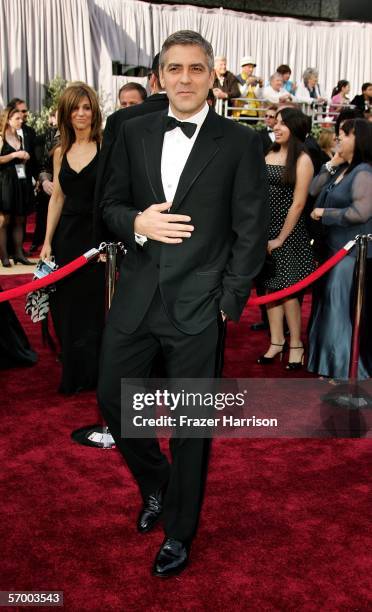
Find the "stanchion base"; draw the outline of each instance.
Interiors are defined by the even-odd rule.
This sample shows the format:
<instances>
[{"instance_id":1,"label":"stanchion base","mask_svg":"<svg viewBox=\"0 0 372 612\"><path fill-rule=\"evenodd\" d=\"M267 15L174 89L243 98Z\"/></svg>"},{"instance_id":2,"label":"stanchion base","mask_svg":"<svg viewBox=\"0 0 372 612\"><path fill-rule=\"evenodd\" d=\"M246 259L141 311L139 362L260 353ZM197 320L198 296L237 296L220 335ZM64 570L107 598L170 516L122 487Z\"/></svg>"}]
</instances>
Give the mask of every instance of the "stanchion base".
<instances>
[{"instance_id":1,"label":"stanchion base","mask_svg":"<svg viewBox=\"0 0 372 612\"><path fill-rule=\"evenodd\" d=\"M335 389L322 397L322 401L326 402L338 407L348 409L354 409L358 410L363 409L372 409L372 397L363 388L358 385L342 384L344 385L337 385Z\"/></svg>"},{"instance_id":2,"label":"stanchion base","mask_svg":"<svg viewBox=\"0 0 372 612\"><path fill-rule=\"evenodd\" d=\"M115 443L113 438L106 426L103 426L99 424L93 424L95 425L85 426L76 430L71 433L72 440L77 443L82 445L106 449L110 449L115 447Z\"/></svg>"}]
</instances>

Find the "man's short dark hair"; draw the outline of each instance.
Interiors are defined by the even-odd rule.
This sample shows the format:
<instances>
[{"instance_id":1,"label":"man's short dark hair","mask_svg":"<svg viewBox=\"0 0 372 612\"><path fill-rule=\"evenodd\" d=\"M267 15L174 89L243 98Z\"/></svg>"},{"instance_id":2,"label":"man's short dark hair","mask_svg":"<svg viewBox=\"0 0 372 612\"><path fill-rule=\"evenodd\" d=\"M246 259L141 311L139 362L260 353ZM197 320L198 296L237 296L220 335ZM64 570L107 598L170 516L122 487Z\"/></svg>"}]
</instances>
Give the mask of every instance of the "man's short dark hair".
<instances>
[{"instance_id":1,"label":"man's short dark hair","mask_svg":"<svg viewBox=\"0 0 372 612\"><path fill-rule=\"evenodd\" d=\"M118 94L118 98L120 98L121 93L124 91L137 90L140 95L143 101L147 98L147 94L146 90L141 84L134 82L129 82L122 86L119 90Z\"/></svg>"},{"instance_id":2,"label":"man's short dark hair","mask_svg":"<svg viewBox=\"0 0 372 612\"><path fill-rule=\"evenodd\" d=\"M335 123L335 133L337 137L339 136L340 124L350 119L363 118L363 113L360 109L356 108L346 108L342 110L341 111L338 116Z\"/></svg>"},{"instance_id":3,"label":"man's short dark hair","mask_svg":"<svg viewBox=\"0 0 372 612\"><path fill-rule=\"evenodd\" d=\"M18 104L23 103L21 104L25 103L26 104L25 100L21 99L17 97L13 97L8 103L7 106L10 107L16 107Z\"/></svg>"},{"instance_id":4,"label":"man's short dark hair","mask_svg":"<svg viewBox=\"0 0 372 612\"><path fill-rule=\"evenodd\" d=\"M371 82L367 82L363 84L362 87L362 92L366 91L368 87L370 87L372 84Z\"/></svg>"},{"instance_id":5,"label":"man's short dark hair","mask_svg":"<svg viewBox=\"0 0 372 612\"><path fill-rule=\"evenodd\" d=\"M212 71L214 67L214 55L212 45L197 32L189 30L181 30L170 35L164 42L160 54L159 63L162 69L164 66L164 58L165 54L172 46L179 45L195 45L201 47L205 53L207 60L209 70Z\"/></svg>"},{"instance_id":6,"label":"man's short dark hair","mask_svg":"<svg viewBox=\"0 0 372 612\"><path fill-rule=\"evenodd\" d=\"M289 73L291 74L291 67L290 69L289 65L281 64L276 70L276 72L281 74L282 75Z\"/></svg>"},{"instance_id":7,"label":"man's short dark hair","mask_svg":"<svg viewBox=\"0 0 372 612\"><path fill-rule=\"evenodd\" d=\"M158 53L154 56L152 64L151 69L149 72L148 76L154 75L158 82L159 84L160 82L159 69L159 61L160 53Z\"/></svg>"}]
</instances>

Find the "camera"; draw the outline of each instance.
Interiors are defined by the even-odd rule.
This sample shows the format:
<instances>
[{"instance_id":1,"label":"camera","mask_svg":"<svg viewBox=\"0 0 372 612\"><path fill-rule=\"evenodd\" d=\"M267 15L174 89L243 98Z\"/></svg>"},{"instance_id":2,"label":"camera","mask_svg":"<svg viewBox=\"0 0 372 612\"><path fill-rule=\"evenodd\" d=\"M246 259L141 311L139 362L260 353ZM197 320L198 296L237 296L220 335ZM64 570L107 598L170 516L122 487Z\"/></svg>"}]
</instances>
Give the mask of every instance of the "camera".
<instances>
[{"instance_id":1,"label":"camera","mask_svg":"<svg viewBox=\"0 0 372 612\"><path fill-rule=\"evenodd\" d=\"M50 261L40 260L37 265L36 269L34 273L34 277L40 279L46 276L55 271L58 267L56 263L52 261Z\"/></svg>"}]
</instances>

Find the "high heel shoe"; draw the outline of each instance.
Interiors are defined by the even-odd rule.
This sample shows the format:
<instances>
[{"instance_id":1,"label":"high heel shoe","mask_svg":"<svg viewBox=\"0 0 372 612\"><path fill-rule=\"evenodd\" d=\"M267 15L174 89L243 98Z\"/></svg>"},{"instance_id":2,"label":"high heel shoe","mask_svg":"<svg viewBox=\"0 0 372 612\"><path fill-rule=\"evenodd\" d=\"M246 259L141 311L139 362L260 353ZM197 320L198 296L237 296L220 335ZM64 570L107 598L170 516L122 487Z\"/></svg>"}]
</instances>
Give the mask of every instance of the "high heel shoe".
<instances>
[{"instance_id":1,"label":"high heel shoe","mask_svg":"<svg viewBox=\"0 0 372 612\"><path fill-rule=\"evenodd\" d=\"M22 256L14 256L13 258L14 264L21 263L19 264L28 265L35 265L33 262L29 261L26 257Z\"/></svg>"},{"instance_id":2,"label":"high heel shoe","mask_svg":"<svg viewBox=\"0 0 372 612\"><path fill-rule=\"evenodd\" d=\"M264 355L260 356L257 360L257 363L261 365L265 365L272 364L275 360L278 355L281 362L284 352L286 351L287 347L286 342L282 343L284 344L280 344L270 343L270 346L277 346L281 347L281 351L279 351L272 357L267 357Z\"/></svg>"},{"instance_id":3,"label":"high heel shoe","mask_svg":"<svg viewBox=\"0 0 372 612\"><path fill-rule=\"evenodd\" d=\"M285 369L290 371L299 370L303 368L304 364L305 353L305 349L303 345L302 346L298 346L294 347L289 346L289 349L302 349L302 352L300 361L292 362L288 362Z\"/></svg>"},{"instance_id":4,"label":"high heel shoe","mask_svg":"<svg viewBox=\"0 0 372 612\"><path fill-rule=\"evenodd\" d=\"M4 258L2 259L1 260L2 266L7 268L11 267L11 264L8 258Z\"/></svg>"}]
</instances>

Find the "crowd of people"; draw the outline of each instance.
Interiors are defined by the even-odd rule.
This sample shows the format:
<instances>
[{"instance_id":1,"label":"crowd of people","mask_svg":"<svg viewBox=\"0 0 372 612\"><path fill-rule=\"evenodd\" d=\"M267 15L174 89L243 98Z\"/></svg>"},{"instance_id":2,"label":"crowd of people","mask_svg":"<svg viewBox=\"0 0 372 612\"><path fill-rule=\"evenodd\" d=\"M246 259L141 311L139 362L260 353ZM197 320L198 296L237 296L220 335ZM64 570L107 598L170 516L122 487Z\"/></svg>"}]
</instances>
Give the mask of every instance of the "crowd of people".
<instances>
[{"instance_id":1,"label":"crowd of people","mask_svg":"<svg viewBox=\"0 0 372 612\"><path fill-rule=\"evenodd\" d=\"M265 265L255 281L258 295L288 287L307 276L323 258L331 254L352 235L371 232L370 187L371 173L371 125L368 121L372 94L372 83L364 83L361 96L356 96L348 107L349 81L340 80L332 93L332 104L338 105L335 128L322 128L316 141L311 134L311 120L298 109L297 102L307 97L323 102L317 83L318 72L307 68L298 87L290 80L291 71L288 65L280 65L266 86L262 78L254 76L255 62L250 55L242 58L242 72L236 76L227 71L225 57L215 57L215 78L207 99L210 105L220 98L245 96L251 101L264 97L267 102L262 124L256 125L265 157L270 195L271 223ZM10 251L14 263L31 264L23 248L26 216L36 208L36 224L29 255L36 253L43 244L40 257L48 259L52 254L59 266L66 264L102 238L99 222L93 231L94 208L103 196L104 175L122 119L121 110L109 116L102 143L102 118L95 92L84 83L69 85L61 97L58 108L51 111L42 146L38 145L36 133L27 123L27 102L15 97L3 112L1 121L0 186L0 256L3 267L11 267ZM57 292L50 298L53 322L61 347L62 376L60 391L66 393L94 387L97 379L98 357L104 317L102 266L97 266L59 284ZM352 291L352 267L355 260L351 257L326 277L321 290L321 282L315 286L309 336L308 370L332 378L346 378L348 359L338 348L339 343L347 352L351 338L338 330L351 325L349 308ZM301 294L262 308L262 322L252 325L253 329L270 329L270 346L258 359L259 364L268 365L289 350L287 370L303 368L305 357L305 346L301 337ZM168 106L168 99L160 83L157 55L148 77L150 96L142 85L130 82L121 87L118 93L118 107L125 109L125 119L163 109ZM367 344L362 352L360 371L363 378L372 374L372 358ZM332 285L342 287L343 317L338 316L339 326L331 326L338 303ZM345 142L351 138L355 149L345 157ZM338 276L348 265L348 282L340 283ZM253 106L238 113L257 114ZM327 208L340 209L339 213L325 214ZM322 231L316 229L316 221L321 221Z\"/></svg>"},{"instance_id":2,"label":"crowd of people","mask_svg":"<svg viewBox=\"0 0 372 612\"><path fill-rule=\"evenodd\" d=\"M216 99L228 100L237 107L241 106L241 101L236 98L244 98L245 105L250 109L261 106L256 101L278 104L288 102L295 102L301 104L319 104L328 103L335 106L336 111L341 110L343 106L348 105L355 106L367 115L366 119L371 117L372 103L372 82L365 82L361 88L361 94L354 96L352 100L347 96L350 92L350 82L342 78L328 95L320 89L318 68L308 67L303 72L301 81L297 84L291 80L292 71L289 65L285 64L278 66L275 72L266 79L254 74L257 65L252 56L247 55L241 58L241 72L235 75L227 69L227 60L225 56L219 56L215 58L215 78L213 86L213 93ZM257 112L253 117L258 117Z\"/></svg>"},{"instance_id":3,"label":"crowd of people","mask_svg":"<svg viewBox=\"0 0 372 612\"><path fill-rule=\"evenodd\" d=\"M27 104L19 98L12 100L2 114L0 164L0 256L3 267L20 262L28 264L23 248L25 220L38 193L38 219L31 250L42 244L40 258L63 266L107 237L123 240L127 249L105 332L104 327L104 265L99 262L58 283L50 299L51 312L61 351L62 378L59 391L68 394L96 387L99 367L98 402L117 444L139 484L145 502L136 526L143 534L151 529L164 509L166 539L153 565L156 576L170 576L185 568L201 502L203 463L207 450L204 440L172 441L172 467L154 441L124 440L120 432L120 379L125 376L148 376L159 351L169 377L204 377L220 376L221 331L227 320L239 321L252 281L261 295L288 288L309 275L357 234L372 234L372 124L368 119L372 85L366 82L353 108L343 108L349 92L348 81L340 81L333 92L332 104L339 109L335 129L323 131L318 143L312 135L309 118L298 106L298 101L323 101L315 70L308 67L299 86L290 80L290 67L281 64L268 83L254 75L255 62L249 55L242 59L242 72L236 77L227 71L225 57L216 58L214 74L212 46L197 33L186 31L171 35L154 61L148 76L148 90L130 82L119 90L120 109L109 117L103 134L98 95L84 82L71 83L62 94L56 112L51 113L43 154L37 154L36 135L27 124ZM310 372L331 379L348 379L355 251L314 285L311 314L306 343L301 326L302 293L269 303L263 310L263 321L254 328L269 330L268 349L256 360L264 369L287 354L285 372L307 368ZM256 131L221 117L211 107L216 99L244 96L257 104L261 94L267 101L263 125ZM365 306L358 378L372 377L371 323L367 315L372 304L372 246L369 242ZM257 107L239 107L236 113L258 113Z\"/></svg>"}]
</instances>

